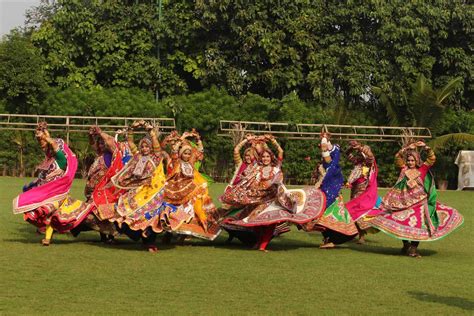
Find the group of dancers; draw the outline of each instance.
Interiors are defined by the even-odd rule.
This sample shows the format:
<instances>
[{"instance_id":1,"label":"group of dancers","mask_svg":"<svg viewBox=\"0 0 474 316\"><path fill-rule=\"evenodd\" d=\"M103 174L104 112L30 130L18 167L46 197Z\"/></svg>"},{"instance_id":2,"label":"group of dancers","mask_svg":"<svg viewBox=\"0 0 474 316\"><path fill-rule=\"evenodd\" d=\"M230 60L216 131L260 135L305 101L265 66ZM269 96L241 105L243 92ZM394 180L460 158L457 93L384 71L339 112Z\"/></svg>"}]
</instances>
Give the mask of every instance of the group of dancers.
<instances>
[{"instance_id":1,"label":"group of dancers","mask_svg":"<svg viewBox=\"0 0 474 316\"><path fill-rule=\"evenodd\" d=\"M43 234L42 245L49 246L54 232L63 233L70 232L75 236L86 230L99 231L102 242L113 243L117 235L124 234L136 241L141 240L149 252L158 252L155 241L158 234L163 234L162 243L169 243L175 235L181 243L192 237L214 240L224 228L229 234L228 242L235 238L256 249L266 252L268 243L275 237L291 230L292 225L307 232L320 231L324 238L320 248L333 248L358 236L361 244L366 234L380 231L403 241L402 253L411 257L420 257L418 246L420 241L432 241L442 238L463 224L463 218L457 210L437 202L437 194L430 169L436 160L433 150L421 141L411 143L400 149L395 158L395 163L400 169L400 175L395 185L380 199L377 190L377 163L371 148L356 141L350 141L345 153L353 168L345 184L340 164L341 147L331 143L329 133L322 133L320 139L321 159L314 173L315 184L299 189L286 189L282 168L284 151L272 135L248 135L234 148L235 172L220 198L222 206L217 209L208 192L208 177L199 171L204 152L200 136L195 130L181 134L175 131L159 140L159 130L146 121L136 121L128 128L118 131L115 137L103 132L97 125L89 129L89 140L97 155L88 172L83 201L72 198L69 193L78 165L75 155L62 139L50 137L46 122L40 122L34 134L45 156L37 168L38 178L23 187L23 192L13 200L13 213L21 214ZM344 201L341 194L343 186L351 189L350 201ZM143 131L146 135L135 145L133 137L135 131ZM126 141L119 141L119 134L125 135ZM422 151L427 158L421 160Z\"/></svg>"}]
</instances>

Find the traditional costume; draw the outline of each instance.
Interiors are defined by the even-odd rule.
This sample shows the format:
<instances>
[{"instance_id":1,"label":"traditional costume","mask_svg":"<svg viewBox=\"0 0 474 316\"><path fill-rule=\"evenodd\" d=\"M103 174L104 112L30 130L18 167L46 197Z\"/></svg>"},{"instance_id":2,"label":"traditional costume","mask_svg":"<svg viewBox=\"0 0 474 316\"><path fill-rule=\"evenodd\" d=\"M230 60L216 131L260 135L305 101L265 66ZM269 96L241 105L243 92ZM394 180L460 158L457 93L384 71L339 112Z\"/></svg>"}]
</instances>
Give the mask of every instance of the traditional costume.
<instances>
[{"instance_id":1,"label":"traditional costume","mask_svg":"<svg viewBox=\"0 0 474 316\"><path fill-rule=\"evenodd\" d=\"M257 167L257 153L255 149L248 141L248 139L244 139L234 147L234 161L236 167L232 178L230 182L226 187L224 191L224 196L231 193L235 185L241 182L241 180L253 173L253 169ZM232 227L223 225L223 228L228 232L229 236L227 242L230 243L234 237L239 239L243 243L249 246L254 246L257 242L257 236L253 228L241 227L237 230ZM229 217L234 215L239 212L239 208L234 208L230 205L223 204L220 209L221 217ZM244 149L244 159L241 158L240 152L242 147L247 144L251 146Z\"/></svg>"},{"instance_id":2,"label":"traditional costume","mask_svg":"<svg viewBox=\"0 0 474 316\"><path fill-rule=\"evenodd\" d=\"M306 231L319 231L323 234L324 240L320 248L332 248L335 244L339 244L351 239L357 235L357 228L346 208L342 197L340 193L344 180L341 169L339 165L340 155L340 147L336 144L332 145L326 137L323 137L321 143L327 146L327 150L322 151L322 162L319 166L318 170L319 176L315 188L319 188L324 194L326 198L326 208L322 215L314 220L300 227Z\"/></svg>"},{"instance_id":3,"label":"traditional costume","mask_svg":"<svg viewBox=\"0 0 474 316\"><path fill-rule=\"evenodd\" d=\"M170 232L174 232L183 235L193 236L210 240L214 240L220 234L220 228L216 221L217 211L208 192L208 182L198 170L195 165L203 159L203 150L201 141L198 139L197 147L192 145L189 141L182 137L174 146L171 156L171 161L164 191L165 206L160 212L159 222L155 219L154 229ZM183 158L186 154L187 158Z\"/></svg>"},{"instance_id":4,"label":"traditional costume","mask_svg":"<svg viewBox=\"0 0 474 316\"><path fill-rule=\"evenodd\" d=\"M94 230L99 232L101 237L101 241L108 243L113 242L114 237L118 234L114 224L108 221L106 217L102 216L105 208L113 207L109 198L105 201L98 199L97 192L95 198L93 193L98 191L99 185L104 186L104 177L110 182L110 177L120 170L122 166L121 156L118 149L118 145L112 137L104 133L96 126L92 126L89 132L89 143L95 150L97 155L93 162L88 170L84 192L86 198L86 202L91 204L93 210L82 223L70 231L74 236L78 236L83 231Z\"/></svg>"},{"instance_id":5,"label":"traditional costume","mask_svg":"<svg viewBox=\"0 0 474 316\"><path fill-rule=\"evenodd\" d=\"M49 244L54 230L62 233L71 230L82 222L91 211L90 205L74 199L70 197L69 191L72 184L77 167L77 159L66 143L61 139L54 139L56 151L52 150L53 146L49 144L45 153L45 158L41 164L37 167L38 178L23 188L24 192L16 197L13 201L13 213L18 214L23 213L25 220L36 226L42 231L46 231L46 237L43 241L44 246Z\"/></svg>"},{"instance_id":6,"label":"traditional costume","mask_svg":"<svg viewBox=\"0 0 474 316\"><path fill-rule=\"evenodd\" d=\"M253 229L258 237L257 245L260 250L265 250L272 237L278 224L285 223L304 224L320 216L325 207L325 198L321 191L310 188L291 190L286 189L283 183L283 174L281 168L282 151L278 144L273 140L281 152L277 160L270 149L265 149L260 156L259 164L239 182L221 196L221 201L235 208L234 212L229 214L221 223L222 227L232 230L244 230ZM262 159L271 159L270 163L264 164ZM265 154L268 158L264 158Z\"/></svg>"},{"instance_id":7,"label":"traditional costume","mask_svg":"<svg viewBox=\"0 0 474 316\"><path fill-rule=\"evenodd\" d=\"M150 153L145 155L139 152L132 140L131 132L129 135L129 141L133 157L128 161L127 165L111 177L111 185L104 185L102 193L110 197L110 203L104 203L102 207L107 213L106 217L111 221L116 223L121 233L124 233L134 240L142 238L143 242L147 245L150 251L156 251L157 249L154 243L156 236L155 230L152 229L152 221L154 217L159 215L157 211L162 207L163 201L163 189L166 180L163 167L163 155L161 149L157 140L153 141L148 137L144 137L139 144L140 149L144 144L151 149ZM106 205L110 205L116 200L114 213L112 216L112 209ZM99 196L100 191L97 191L97 199ZM117 195L117 190L120 190L120 195ZM97 208L101 211L101 205Z\"/></svg>"},{"instance_id":8,"label":"traditional costume","mask_svg":"<svg viewBox=\"0 0 474 316\"><path fill-rule=\"evenodd\" d=\"M404 240L402 251L410 256L419 257L417 246L420 241L433 241L445 237L463 223L463 217L457 210L437 202L437 194L433 177L430 170L436 159L435 155L432 149L423 143L416 145L423 148L428 152L426 161L422 162L419 154L414 147L401 149L396 156L396 164L401 170L399 178L396 184L384 197L380 209L374 209L366 215L364 220L371 226L393 237ZM407 166L407 159L414 160L412 169Z\"/></svg>"}]
</instances>

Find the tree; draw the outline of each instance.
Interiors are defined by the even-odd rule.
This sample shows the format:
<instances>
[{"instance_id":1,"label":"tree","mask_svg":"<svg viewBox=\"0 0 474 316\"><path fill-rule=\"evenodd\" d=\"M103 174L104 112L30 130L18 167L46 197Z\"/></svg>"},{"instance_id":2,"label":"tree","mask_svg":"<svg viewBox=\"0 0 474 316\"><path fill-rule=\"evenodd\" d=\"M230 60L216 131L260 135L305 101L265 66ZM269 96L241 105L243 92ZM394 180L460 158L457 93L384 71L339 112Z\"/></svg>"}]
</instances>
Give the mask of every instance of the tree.
<instances>
[{"instance_id":1,"label":"tree","mask_svg":"<svg viewBox=\"0 0 474 316\"><path fill-rule=\"evenodd\" d=\"M380 102L385 108L391 125L398 126L406 126L427 127L435 131L439 125L441 119L442 119L450 97L455 94L462 80L461 78L456 78L452 80L444 86L437 89L433 88L424 76L420 75L415 82L410 84L410 92L403 90L400 96L391 94L384 92L380 87L373 87L373 92L380 97Z\"/></svg>"},{"instance_id":2,"label":"tree","mask_svg":"<svg viewBox=\"0 0 474 316\"><path fill-rule=\"evenodd\" d=\"M473 103L472 75L474 60L470 46L474 13L466 0L438 0L434 2L412 1L320 1L292 0L243 2L226 0L218 1L200 1L178 0L164 2L162 19L155 1L59 1L54 9L43 14L40 27L32 33L33 40L48 61L48 71L54 84L64 87L137 87L151 91L157 90L161 96L201 91L214 86L225 89L232 95L255 94L270 98L280 99L293 91L304 101L315 101L322 105L335 104L339 98L362 109L367 108L367 98L372 97L370 87L375 85L397 94L409 88L409 83L422 74L438 87L457 77L463 78L458 93L460 107L467 107Z\"/></svg>"},{"instance_id":3,"label":"tree","mask_svg":"<svg viewBox=\"0 0 474 316\"><path fill-rule=\"evenodd\" d=\"M45 65L44 60L39 51L31 42L28 37L16 31L6 36L0 43L0 98L5 100L6 104L5 109L11 113L37 113L40 105L45 95L47 87L47 82L44 70Z\"/></svg>"}]
</instances>

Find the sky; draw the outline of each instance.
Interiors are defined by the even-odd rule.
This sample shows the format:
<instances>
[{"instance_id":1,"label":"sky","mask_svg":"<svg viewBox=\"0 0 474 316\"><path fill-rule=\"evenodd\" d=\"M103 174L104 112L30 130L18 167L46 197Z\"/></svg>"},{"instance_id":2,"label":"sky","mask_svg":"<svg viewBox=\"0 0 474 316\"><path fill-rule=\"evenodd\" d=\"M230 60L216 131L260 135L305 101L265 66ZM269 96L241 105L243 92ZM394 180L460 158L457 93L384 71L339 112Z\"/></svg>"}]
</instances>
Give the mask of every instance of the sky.
<instances>
[{"instance_id":1,"label":"sky","mask_svg":"<svg viewBox=\"0 0 474 316\"><path fill-rule=\"evenodd\" d=\"M0 37L10 32L11 29L18 26L23 26L25 18L24 14L27 9L33 6L38 6L41 0L0 0Z\"/></svg>"}]
</instances>

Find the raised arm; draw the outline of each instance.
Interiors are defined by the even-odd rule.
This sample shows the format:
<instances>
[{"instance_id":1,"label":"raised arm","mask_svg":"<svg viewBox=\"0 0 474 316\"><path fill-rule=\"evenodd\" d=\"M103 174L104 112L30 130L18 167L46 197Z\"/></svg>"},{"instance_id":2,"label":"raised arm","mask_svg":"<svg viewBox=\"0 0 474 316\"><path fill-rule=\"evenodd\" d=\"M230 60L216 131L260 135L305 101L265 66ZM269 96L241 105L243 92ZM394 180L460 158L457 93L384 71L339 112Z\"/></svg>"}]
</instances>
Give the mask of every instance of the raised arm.
<instances>
[{"instance_id":1,"label":"raised arm","mask_svg":"<svg viewBox=\"0 0 474 316\"><path fill-rule=\"evenodd\" d=\"M151 138L152 142L153 150L154 154L160 154L161 150L160 142L158 141L158 137L155 129L151 124L147 123L145 124L145 128L148 132Z\"/></svg>"},{"instance_id":2,"label":"raised arm","mask_svg":"<svg viewBox=\"0 0 474 316\"><path fill-rule=\"evenodd\" d=\"M191 137L192 135L196 140L197 145L198 155L193 155L192 158L194 162L198 161L203 160L204 156L204 150L202 141L200 136L198 132L197 132L193 129L191 133Z\"/></svg>"},{"instance_id":3,"label":"raised arm","mask_svg":"<svg viewBox=\"0 0 474 316\"><path fill-rule=\"evenodd\" d=\"M59 147L56 141L50 137L50 133L46 130L42 133L44 133L44 138L49 145L53 151L55 159L58 165L62 170L66 170L67 166L67 160L65 154Z\"/></svg>"},{"instance_id":4,"label":"raised arm","mask_svg":"<svg viewBox=\"0 0 474 316\"><path fill-rule=\"evenodd\" d=\"M284 155L284 151L280 145L277 141L275 137L271 136L270 140L273 145L274 145L277 150L277 156L280 162L281 160L282 162Z\"/></svg>"},{"instance_id":5,"label":"raised arm","mask_svg":"<svg viewBox=\"0 0 474 316\"><path fill-rule=\"evenodd\" d=\"M95 130L95 126L91 126L89 130L88 135L89 144L91 147L95 147L96 145L96 143L94 138Z\"/></svg>"},{"instance_id":6,"label":"raised arm","mask_svg":"<svg viewBox=\"0 0 474 316\"><path fill-rule=\"evenodd\" d=\"M244 139L238 144L234 147L234 151L233 153L234 157L234 161L236 165L238 165L243 162L240 154L240 152L243 146L247 143L248 143L249 139L248 137L247 137Z\"/></svg>"},{"instance_id":7,"label":"raised arm","mask_svg":"<svg viewBox=\"0 0 474 316\"><path fill-rule=\"evenodd\" d=\"M364 145L366 146L361 146L360 150L365 159L365 162L367 166L370 166L374 163L375 159L375 158L372 151L371 150L370 146Z\"/></svg>"},{"instance_id":8,"label":"raised arm","mask_svg":"<svg viewBox=\"0 0 474 316\"><path fill-rule=\"evenodd\" d=\"M109 151L113 153L116 149L117 148L115 140L113 136L109 135L101 130L98 126L95 126L95 134L102 138L106 147Z\"/></svg>"},{"instance_id":9,"label":"raised arm","mask_svg":"<svg viewBox=\"0 0 474 316\"><path fill-rule=\"evenodd\" d=\"M424 163L429 166L433 166L435 164L436 160L436 156L433 150L428 146L426 146L425 149L427 152L427 158L425 162Z\"/></svg>"},{"instance_id":10,"label":"raised arm","mask_svg":"<svg viewBox=\"0 0 474 316\"><path fill-rule=\"evenodd\" d=\"M332 159L331 154L330 156L330 151L332 148L330 143L326 137L323 137L321 140L320 146L322 153L322 157L325 163L326 162L327 164L331 163Z\"/></svg>"},{"instance_id":11,"label":"raised arm","mask_svg":"<svg viewBox=\"0 0 474 316\"><path fill-rule=\"evenodd\" d=\"M416 146L419 147L423 148L426 152L426 156L427 155L425 162L424 160L424 164L430 167L434 165L436 161L436 156L433 150L427 145L422 141L420 141L416 143Z\"/></svg>"},{"instance_id":12,"label":"raised arm","mask_svg":"<svg viewBox=\"0 0 474 316\"><path fill-rule=\"evenodd\" d=\"M186 137L185 138L186 133L183 133L183 134L174 144L172 148L171 155L171 160L174 160L172 161L179 159L179 149L181 145L185 139Z\"/></svg>"},{"instance_id":13,"label":"raised arm","mask_svg":"<svg viewBox=\"0 0 474 316\"><path fill-rule=\"evenodd\" d=\"M132 155L134 155L138 154L139 151L137 147L134 142L133 135L133 131L132 129L128 129L127 134L127 142L128 144Z\"/></svg>"},{"instance_id":14,"label":"raised arm","mask_svg":"<svg viewBox=\"0 0 474 316\"><path fill-rule=\"evenodd\" d=\"M405 167L406 163L404 159L405 146L396 153L395 158L395 164L398 168L402 169L401 168Z\"/></svg>"}]
</instances>

